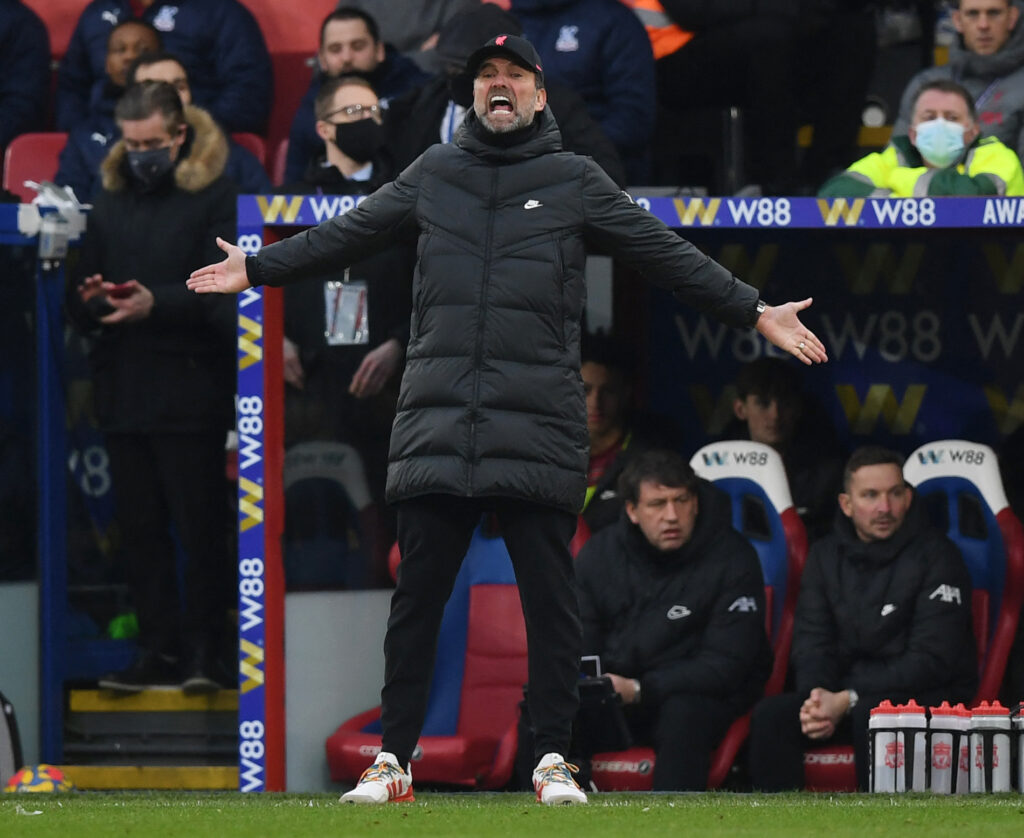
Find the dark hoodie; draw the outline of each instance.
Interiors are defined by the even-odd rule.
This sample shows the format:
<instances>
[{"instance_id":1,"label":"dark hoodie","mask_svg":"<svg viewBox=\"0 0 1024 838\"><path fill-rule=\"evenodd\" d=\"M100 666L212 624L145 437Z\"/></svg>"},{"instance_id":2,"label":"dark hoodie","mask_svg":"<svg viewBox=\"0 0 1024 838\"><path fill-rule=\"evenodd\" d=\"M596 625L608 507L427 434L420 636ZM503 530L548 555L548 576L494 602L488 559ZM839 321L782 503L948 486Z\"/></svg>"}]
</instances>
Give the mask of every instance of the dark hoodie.
<instances>
[{"instance_id":1,"label":"dark hoodie","mask_svg":"<svg viewBox=\"0 0 1024 838\"><path fill-rule=\"evenodd\" d=\"M972 594L969 573L956 547L943 535L930 527L922 504L915 499L900 529L890 539L868 543L859 540L848 517L838 512L833 532L812 547L801 581L791 656L798 694L806 694L815 686L835 691L852 688L863 694L920 694L946 690L950 701L969 700L977 684L976 650L971 621Z\"/></svg>"},{"instance_id":2,"label":"dark hoodie","mask_svg":"<svg viewBox=\"0 0 1024 838\"><path fill-rule=\"evenodd\" d=\"M754 548L730 526L730 498L711 484L701 480L698 490L699 513L691 539L677 551L662 552L651 546L642 532L624 513L616 524L604 529L589 540L576 560L577 581L584 636L583 655L600 654L603 670L641 680L643 703L659 703L670 694L681 693L719 697L740 715L759 698L772 666L772 655L765 631L765 600L763 575Z\"/></svg>"}]
</instances>

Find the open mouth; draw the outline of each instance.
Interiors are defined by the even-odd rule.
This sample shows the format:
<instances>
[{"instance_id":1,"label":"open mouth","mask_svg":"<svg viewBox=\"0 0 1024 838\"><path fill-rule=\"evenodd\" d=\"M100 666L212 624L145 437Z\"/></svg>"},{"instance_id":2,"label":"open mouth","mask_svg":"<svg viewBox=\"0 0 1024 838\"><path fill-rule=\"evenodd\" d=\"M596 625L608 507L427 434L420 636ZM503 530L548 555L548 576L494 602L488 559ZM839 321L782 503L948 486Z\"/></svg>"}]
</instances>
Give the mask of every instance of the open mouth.
<instances>
[{"instance_id":1,"label":"open mouth","mask_svg":"<svg viewBox=\"0 0 1024 838\"><path fill-rule=\"evenodd\" d=\"M513 104L510 98L502 94L495 94L490 97L488 101L488 112L493 114L502 113L510 114L514 112Z\"/></svg>"}]
</instances>

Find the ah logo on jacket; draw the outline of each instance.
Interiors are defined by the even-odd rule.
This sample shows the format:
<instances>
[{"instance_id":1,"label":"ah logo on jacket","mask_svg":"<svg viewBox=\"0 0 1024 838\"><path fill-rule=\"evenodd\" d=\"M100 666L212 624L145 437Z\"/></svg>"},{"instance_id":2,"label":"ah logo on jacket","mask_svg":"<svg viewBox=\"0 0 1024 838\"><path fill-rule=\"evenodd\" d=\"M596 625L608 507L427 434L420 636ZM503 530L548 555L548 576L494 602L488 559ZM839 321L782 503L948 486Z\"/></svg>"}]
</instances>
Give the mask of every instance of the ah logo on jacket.
<instances>
[{"instance_id":1,"label":"ah logo on jacket","mask_svg":"<svg viewBox=\"0 0 1024 838\"><path fill-rule=\"evenodd\" d=\"M164 6L159 11L152 23L154 28L162 32L169 32L175 30L175 17L179 10L178 6Z\"/></svg>"},{"instance_id":2,"label":"ah logo on jacket","mask_svg":"<svg viewBox=\"0 0 1024 838\"><path fill-rule=\"evenodd\" d=\"M692 614L690 609L683 605L673 605L668 611L666 615L669 620L676 620L681 619Z\"/></svg>"},{"instance_id":3,"label":"ah logo on jacket","mask_svg":"<svg viewBox=\"0 0 1024 838\"><path fill-rule=\"evenodd\" d=\"M107 10L102 12L101 17L102 20L109 22L112 27L118 26L120 10Z\"/></svg>"},{"instance_id":4,"label":"ah logo on jacket","mask_svg":"<svg viewBox=\"0 0 1024 838\"><path fill-rule=\"evenodd\" d=\"M887 603L882 606L880 614L881 613L882 618L890 614L896 611L897 607L894 603Z\"/></svg>"},{"instance_id":5,"label":"ah logo on jacket","mask_svg":"<svg viewBox=\"0 0 1024 838\"><path fill-rule=\"evenodd\" d=\"M942 602L949 603L955 602L962 605L961 594L959 587L943 584L936 588L934 592L929 596L929 600L933 600L937 597L940 597Z\"/></svg>"},{"instance_id":6,"label":"ah logo on jacket","mask_svg":"<svg viewBox=\"0 0 1024 838\"><path fill-rule=\"evenodd\" d=\"M729 612L737 611L744 612L755 612L758 610L756 601L754 597L746 596L741 596L734 601L728 608Z\"/></svg>"}]
</instances>

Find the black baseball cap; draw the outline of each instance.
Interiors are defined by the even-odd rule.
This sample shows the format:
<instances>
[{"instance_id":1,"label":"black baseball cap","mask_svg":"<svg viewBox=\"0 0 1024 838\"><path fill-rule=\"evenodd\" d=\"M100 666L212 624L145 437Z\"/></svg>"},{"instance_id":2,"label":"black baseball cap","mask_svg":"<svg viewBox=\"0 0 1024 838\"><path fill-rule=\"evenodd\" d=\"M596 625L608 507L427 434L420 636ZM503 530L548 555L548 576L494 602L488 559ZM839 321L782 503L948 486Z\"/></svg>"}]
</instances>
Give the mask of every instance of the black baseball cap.
<instances>
[{"instance_id":1,"label":"black baseball cap","mask_svg":"<svg viewBox=\"0 0 1024 838\"><path fill-rule=\"evenodd\" d=\"M498 56L506 58L526 69L533 71L537 76L538 87L543 85L543 72L539 55L531 43L520 36L508 34L501 34L490 40L470 55L466 65L467 71L471 77L475 79L480 67L489 57Z\"/></svg>"}]
</instances>

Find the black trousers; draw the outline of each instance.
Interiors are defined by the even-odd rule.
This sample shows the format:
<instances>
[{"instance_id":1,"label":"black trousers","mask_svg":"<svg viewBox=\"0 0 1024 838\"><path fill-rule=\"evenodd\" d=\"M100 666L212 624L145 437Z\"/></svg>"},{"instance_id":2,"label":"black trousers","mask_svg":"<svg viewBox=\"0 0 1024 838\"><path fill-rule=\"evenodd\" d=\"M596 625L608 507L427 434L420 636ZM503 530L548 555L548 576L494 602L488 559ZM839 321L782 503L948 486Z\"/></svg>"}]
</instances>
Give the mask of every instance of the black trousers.
<instances>
[{"instance_id":1,"label":"black trousers","mask_svg":"<svg viewBox=\"0 0 1024 838\"><path fill-rule=\"evenodd\" d=\"M234 598L234 560L229 547L230 507L225 468L224 431L189 434L108 434L106 438L126 575L135 605L140 627L140 645L147 649L172 654L193 654L203 643L215 649L224 630L226 612ZM178 553L175 535L185 557L181 575L183 589L179 597Z\"/></svg>"},{"instance_id":2,"label":"black trousers","mask_svg":"<svg viewBox=\"0 0 1024 838\"><path fill-rule=\"evenodd\" d=\"M630 726L636 733L637 741L648 742L653 746L656 756L653 778L653 791L702 791L707 789L711 755L738 713L723 700L699 695L676 694L669 696L656 707L646 710L641 703L636 719L630 719Z\"/></svg>"},{"instance_id":3,"label":"black trousers","mask_svg":"<svg viewBox=\"0 0 1024 838\"><path fill-rule=\"evenodd\" d=\"M853 744L858 786L861 791L867 791L870 768L868 722L870 710L886 699L896 703L905 703L912 697L924 706L937 705L944 699L953 702L960 700L944 692L860 694L857 706L841 721L832 737L826 740L812 740L802 733L798 713L807 696L794 693L786 693L765 698L754 708L749 741L749 766L753 789L770 792L803 789L805 785L803 761L805 750L823 745Z\"/></svg>"},{"instance_id":4,"label":"black trousers","mask_svg":"<svg viewBox=\"0 0 1024 838\"><path fill-rule=\"evenodd\" d=\"M719 698L689 694L675 694L667 697L657 705L628 706L623 709L635 744L652 747L655 752L655 763L651 788L656 791L703 791L707 789L712 754L731 724L741 713ZM516 765L517 784L522 788L530 788L530 777L534 763L528 762L532 732L528 710L524 706L519 727L519 746ZM590 772L587 764L595 750L578 731L569 749L570 760L580 763L582 778L589 779Z\"/></svg>"},{"instance_id":5,"label":"black trousers","mask_svg":"<svg viewBox=\"0 0 1024 838\"><path fill-rule=\"evenodd\" d=\"M432 494L398 503L398 540L402 556L385 639L385 681L382 693L383 750L393 753L403 766L409 763L423 724L443 611L475 528L484 512L494 511L513 564L524 612L528 645L529 706L532 717L537 720L536 753L538 757L550 752L567 753L578 698L576 686L582 637L569 543L575 531L576 517L567 512L521 500L501 498L471 499Z\"/></svg>"}]
</instances>

